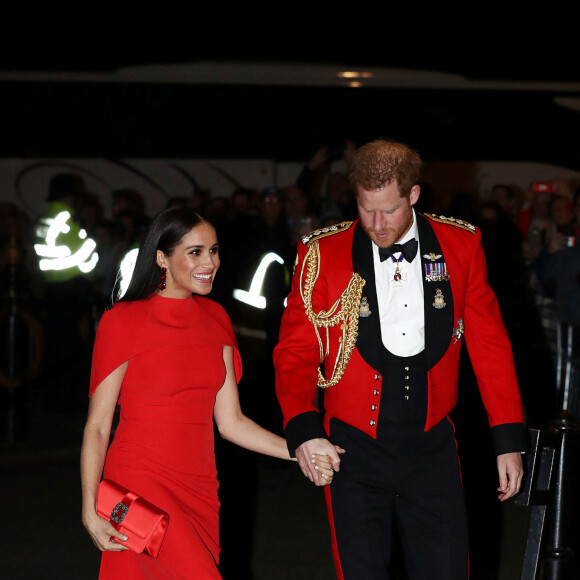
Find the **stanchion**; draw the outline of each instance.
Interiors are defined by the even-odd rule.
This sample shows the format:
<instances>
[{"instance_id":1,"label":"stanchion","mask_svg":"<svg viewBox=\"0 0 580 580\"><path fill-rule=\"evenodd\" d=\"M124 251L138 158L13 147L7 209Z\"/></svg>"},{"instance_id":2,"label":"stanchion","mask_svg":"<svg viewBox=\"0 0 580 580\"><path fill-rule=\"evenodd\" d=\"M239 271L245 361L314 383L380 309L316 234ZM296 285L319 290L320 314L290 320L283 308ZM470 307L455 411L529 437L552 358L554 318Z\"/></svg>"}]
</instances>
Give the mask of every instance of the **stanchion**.
<instances>
[{"instance_id":1,"label":"stanchion","mask_svg":"<svg viewBox=\"0 0 580 580\"><path fill-rule=\"evenodd\" d=\"M541 556L545 542L545 533L546 513L551 500L555 479L554 469L557 456L557 442L554 433L533 429L529 429L530 444L526 459L525 479L521 491L515 498L515 505L531 506L530 520L520 580L539 580Z\"/></svg>"},{"instance_id":2,"label":"stanchion","mask_svg":"<svg viewBox=\"0 0 580 580\"><path fill-rule=\"evenodd\" d=\"M530 521L520 580L576 580L580 577L574 549L576 530L574 526L575 511L573 507L578 505L577 476L574 453L577 448L579 428L574 416L565 410L556 415L549 430L530 430L530 450L526 457L526 479L521 492L515 499L515 505L531 506Z\"/></svg>"},{"instance_id":3,"label":"stanchion","mask_svg":"<svg viewBox=\"0 0 580 580\"><path fill-rule=\"evenodd\" d=\"M576 458L573 453L574 448L577 444L578 434L580 430L575 418L572 414L566 411L561 411L552 422L552 428L559 440L559 448L554 489L549 509L545 552L543 562L545 580L573 580L578 579L573 546L573 517L574 513L572 507L578 493L573 463Z\"/></svg>"}]
</instances>

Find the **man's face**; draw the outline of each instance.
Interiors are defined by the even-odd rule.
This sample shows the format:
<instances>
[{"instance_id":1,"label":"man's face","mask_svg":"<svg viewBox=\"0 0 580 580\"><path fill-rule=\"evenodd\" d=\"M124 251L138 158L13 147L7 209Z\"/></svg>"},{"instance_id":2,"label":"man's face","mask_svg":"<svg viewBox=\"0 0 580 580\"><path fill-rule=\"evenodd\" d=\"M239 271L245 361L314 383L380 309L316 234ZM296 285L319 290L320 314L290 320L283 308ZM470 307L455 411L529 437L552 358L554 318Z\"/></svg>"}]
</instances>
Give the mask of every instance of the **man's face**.
<instances>
[{"instance_id":1,"label":"man's face","mask_svg":"<svg viewBox=\"0 0 580 580\"><path fill-rule=\"evenodd\" d=\"M378 247L386 248L401 240L410 228L413 222L412 207L418 200L420 192L420 186L414 185L409 196L401 197L398 188L397 183L394 181L380 189L368 191L357 186L357 204L361 224L365 232Z\"/></svg>"}]
</instances>

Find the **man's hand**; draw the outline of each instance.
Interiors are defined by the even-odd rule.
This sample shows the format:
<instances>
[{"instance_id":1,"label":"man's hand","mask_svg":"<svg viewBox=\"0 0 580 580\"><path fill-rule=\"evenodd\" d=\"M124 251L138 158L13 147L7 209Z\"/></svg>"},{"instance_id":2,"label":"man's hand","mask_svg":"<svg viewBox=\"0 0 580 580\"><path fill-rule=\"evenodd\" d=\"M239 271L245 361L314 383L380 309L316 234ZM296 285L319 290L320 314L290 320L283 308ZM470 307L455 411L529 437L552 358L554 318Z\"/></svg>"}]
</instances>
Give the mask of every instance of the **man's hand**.
<instances>
[{"instance_id":1,"label":"man's hand","mask_svg":"<svg viewBox=\"0 0 580 580\"><path fill-rule=\"evenodd\" d=\"M317 486L321 486L327 483L320 472L316 467L313 455L326 455L330 457L334 471L339 471L340 467L340 461L339 452L344 454L344 450L335 446L328 440L323 438L317 438L305 442L296 449L296 457L303 473L307 477Z\"/></svg>"},{"instance_id":2,"label":"man's hand","mask_svg":"<svg viewBox=\"0 0 580 580\"><path fill-rule=\"evenodd\" d=\"M523 474L522 455L518 452L512 452L497 456L497 463L499 475L499 484L498 491L500 492L499 497L500 501L504 501L517 494L520 490Z\"/></svg>"}]
</instances>

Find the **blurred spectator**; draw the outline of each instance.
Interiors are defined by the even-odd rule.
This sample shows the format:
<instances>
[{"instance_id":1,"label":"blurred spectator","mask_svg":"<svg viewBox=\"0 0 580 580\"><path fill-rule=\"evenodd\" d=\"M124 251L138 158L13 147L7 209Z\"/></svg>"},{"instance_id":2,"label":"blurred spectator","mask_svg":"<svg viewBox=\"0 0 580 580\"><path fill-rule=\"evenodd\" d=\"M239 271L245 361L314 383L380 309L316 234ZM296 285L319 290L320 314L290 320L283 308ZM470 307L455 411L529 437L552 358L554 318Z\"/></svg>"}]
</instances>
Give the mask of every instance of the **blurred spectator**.
<instances>
[{"instance_id":1,"label":"blurred spectator","mask_svg":"<svg viewBox=\"0 0 580 580\"><path fill-rule=\"evenodd\" d=\"M98 258L95 241L87 236L86 232L76 220L75 214L81 198L86 191L83 179L76 174L60 173L50 179L48 196L49 208L37 223L35 250L38 256L39 266L45 280L42 313L46 337L47 351L45 373L45 406L53 411L61 411L86 409L86 385L93 337L92 308L94 299L92 281Z\"/></svg>"},{"instance_id":2,"label":"blurred spectator","mask_svg":"<svg viewBox=\"0 0 580 580\"><path fill-rule=\"evenodd\" d=\"M262 240L260 246L262 251L271 251L281 256L286 264L292 264L295 256L295 248L292 247L290 229L286 220L285 204L284 195L280 189L273 187L265 188L261 193L258 208L262 222L260 236Z\"/></svg>"},{"instance_id":3,"label":"blurred spectator","mask_svg":"<svg viewBox=\"0 0 580 580\"><path fill-rule=\"evenodd\" d=\"M522 235L509 214L497 202L490 201L480 205L478 218L475 223L482 231L482 246L485 251L489 282L497 297L503 320L511 342L515 364L526 414L527 426L537 428L541 428L546 426L555 410L555 399L554 368L550 347L547 343L541 319L529 281L529 273L524 258L522 247Z\"/></svg>"},{"instance_id":4,"label":"blurred spectator","mask_svg":"<svg viewBox=\"0 0 580 580\"><path fill-rule=\"evenodd\" d=\"M329 147L325 145L317 149L307 163L303 167L301 172L296 181L295 185L301 189L309 199L318 200L321 196L320 192L321 188L320 183L325 178L331 159L329 152Z\"/></svg>"},{"instance_id":5,"label":"blurred spectator","mask_svg":"<svg viewBox=\"0 0 580 580\"><path fill-rule=\"evenodd\" d=\"M274 369L272 361L272 351L277 342L280 325L289 289L296 248L290 241L290 231L285 220L284 209L284 197L281 191L274 187L268 187L261 192L258 206L259 214L256 240L252 247L247 247L245 256L237 270L234 281L233 298L229 310L237 337L244 366L244 377L240 383L240 392L249 413L262 424L278 433L281 429L281 412L274 392Z\"/></svg>"},{"instance_id":6,"label":"blurred spectator","mask_svg":"<svg viewBox=\"0 0 580 580\"><path fill-rule=\"evenodd\" d=\"M312 157L304 166L295 184L304 192L309 202L307 209L312 213L316 213L320 221L320 225L331 225L342 221L356 219L358 216L355 197L348 180L348 171L352 157L356 149L355 143L348 139L344 139L335 144L323 146L316 150Z\"/></svg>"},{"instance_id":7,"label":"blurred spectator","mask_svg":"<svg viewBox=\"0 0 580 580\"><path fill-rule=\"evenodd\" d=\"M314 214L306 214L298 220L296 222L292 228L291 233L291 242L294 248L301 242L302 238L320 227L320 222L318 217Z\"/></svg>"},{"instance_id":8,"label":"blurred spectator","mask_svg":"<svg viewBox=\"0 0 580 580\"><path fill-rule=\"evenodd\" d=\"M574 221L574 207L568 199L559 196L553 198L553 221L548 244L536 261L534 270L542 286L554 298L559 322L576 324L580 324L580 247L576 243L576 225Z\"/></svg>"},{"instance_id":9,"label":"blurred spectator","mask_svg":"<svg viewBox=\"0 0 580 580\"><path fill-rule=\"evenodd\" d=\"M349 183L347 174L343 172L332 172L328 177L325 195L321 201L318 210L321 225L330 225L338 222L357 219L358 215L355 195Z\"/></svg>"},{"instance_id":10,"label":"blurred spectator","mask_svg":"<svg viewBox=\"0 0 580 580\"><path fill-rule=\"evenodd\" d=\"M332 207L326 207L321 209L320 213L319 222L320 227L326 227L330 226L346 221L344 216L340 209L330 206Z\"/></svg>"},{"instance_id":11,"label":"blurred spectator","mask_svg":"<svg viewBox=\"0 0 580 580\"><path fill-rule=\"evenodd\" d=\"M3 272L8 263L9 254L11 245L15 244L18 251L18 275L16 281L18 285L18 300L20 304L32 304L41 298L43 289L43 279L38 266L38 261L33 247L32 224L26 214L15 204L8 202L0 202L0 272ZM0 287L1 297L6 293L7 276L0 276Z\"/></svg>"},{"instance_id":12,"label":"blurred spectator","mask_svg":"<svg viewBox=\"0 0 580 580\"><path fill-rule=\"evenodd\" d=\"M227 309L231 303L233 289L236 281L247 266L248 258L254 253L260 242L260 221L254 202L254 190L243 187L237 187L232 192L227 202L228 212L227 217L215 224L220 250L220 275L216 279L212 291L212 298L220 303Z\"/></svg>"},{"instance_id":13,"label":"blurred spectator","mask_svg":"<svg viewBox=\"0 0 580 580\"><path fill-rule=\"evenodd\" d=\"M191 195L178 196L169 198L165 206L166 208L178 205L192 209L201 215L202 217L207 218L209 214L210 210L211 195L209 191L195 188Z\"/></svg>"},{"instance_id":14,"label":"blurred spectator","mask_svg":"<svg viewBox=\"0 0 580 580\"><path fill-rule=\"evenodd\" d=\"M95 230L98 224L104 217L104 209L99 199L96 195L86 192L80 197L77 209L77 217L81 225L88 233L92 238L96 235Z\"/></svg>"},{"instance_id":15,"label":"blurred spectator","mask_svg":"<svg viewBox=\"0 0 580 580\"><path fill-rule=\"evenodd\" d=\"M355 143L349 139L342 139L336 143L323 145L317 149L309 160L303 167L301 172L295 184L303 189L309 199L311 199L316 205L324 196L324 188L322 184L330 173L337 172L336 163L344 165L342 173L346 175L356 148Z\"/></svg>"},{"instance_id":16,"label":"blurred spectator","mask_svg":"<svg viewBox=\"0 0 580 580\"><path fill-rule=\"evenodd\" d=\"M290 229L294 229L300 221L305 218L311 213L310 206L310 201L304 189L301 187L294 185L283 188L283 192L286 211L286 215L287 223Z\"/></svg>"},{"instance_id":17,"label":"blurred spectator","mask_svg":"<svg viewBox=\"0 0 580 580\"><path fill-rule=\"evenodd\" d=\"M226 220L229 213L229 201L226 197L222 196L212 196L209 206L208 211L208 217L215 221L221 222Z\"/></svg>"},{"instance_id":18,"label":"blurred spectator","mask_svg":"<svg viewBox=\"0 0 580 580\"><path fill-rule=\"evenodd\" d=\"M560 373L556 378L559 386L560 404L565 403L562 399L565 385L570 389L567 407L561 407L576 413L580 412L580 376L578 362L580 358L580 248L576 234L577 228L572 211L576 207L575 215L580 214L580 210L577 206L579 197L575 194L576 205L572 205L568 199L560 196L555 198L552 205L554 218L553 229L547 247L540 254L534 264L534 271L543 290L552 296L557 320L557 357ZM569 371L568 360L575 371L570 375L565 374Z\"/></svg>"},{"instance_id":19,"label":"blurred spectator","mask_svg":"<svg viewBox=\"0 0 580 580\"><path fill-rule=\"evenodd\" d=\"M504 184L497 184L492 187L491 194L491 200L499 205L505 212L510 219L515 220L517 208L517 202L515 192L513 188Z\"/></svg>"},{"instance_id":20,"label":"blurred spectator","mask_svg":"<svg viewBox=\"0 0 580 580\"><path fill-rule=\"evenodd\" d=\"M562 209L566 212L565 206L559 200L556 204L557 208L553 207L553 199L567 198L571 203L573 197L570 183L564 179L550 182L535 182L528 188L525 201L518 210L516 216L516 223L525 238L524 251L528 262L535 260L542 251L546 249L549 242L549 237L554 224L555 210L560 214Z\"/></svg>"},{"instance_id":21,"label":"blurred spectator","mask_svg":"<svg viewBox=\"0 0 580 580\"><path fill-rule=\"evenodd\" d=\"M523 206L520 210L517 221L521 230L525 237L524 248L525 256L528 262L535 260L547 247L549 235L552 224L550 209L552 194L548 192L533 193L530 204Z\"/></svg>"},{"instance_id":22,"label":"blurred spectator","mask_svg":"<svg viewBox=\"0 0 580 580\"><path fill-rule=\"evenodd\" d=\"M574 202L569 198L559 195L554 195L551 204L551 214L553 225L552 233L558 233L566 236L575 234L575 211Z\"/></svg>"},{"instance_id":23,"label":"blurred spectator","mask_svg":"<svg viewBox=\"0 0 580 580\"><path fill-rule=\"evenodd\" d=\"M248 216L256 214L253 201L254 193L252 189L243 187L238 187L231 194L229 206L230 213L229 215L230 219L235 220L240 218L244 219Z\"/></svg>"},{"instance_id":24,"label":"blurred spectator","mask_svg":"<svg viewBox=\"0 0 580 580\"><path fill-rule=\"evenodd\" d=\"M145 202L141 194L135 190L127 188L122 188L113 191L111 195L111 216L113 220L117 220L120 214L126 211L130 211L142 217L146 216L146 209Z\"/></svg>"},{"instance_id":25,"label":"blurred spectator","mask_svg":"<svg viewBox=\"0 0 580 580\"><path fill-rule=\"evenodd\" d=\"M544 270L550 261L549 256L554 253L565 248L569 237L574 236L576 231L574 205L572 201L564 196L553 194L542 194L542 199L545 195L549 195L548 215L532 222L528 238L527 256L530 262L532 271L540 284L543 294L551 298L556 297L553 276L547 276ZM544 199L541 203L542 211L542 216L544 216Z\"/></svg>"}]
</instances>

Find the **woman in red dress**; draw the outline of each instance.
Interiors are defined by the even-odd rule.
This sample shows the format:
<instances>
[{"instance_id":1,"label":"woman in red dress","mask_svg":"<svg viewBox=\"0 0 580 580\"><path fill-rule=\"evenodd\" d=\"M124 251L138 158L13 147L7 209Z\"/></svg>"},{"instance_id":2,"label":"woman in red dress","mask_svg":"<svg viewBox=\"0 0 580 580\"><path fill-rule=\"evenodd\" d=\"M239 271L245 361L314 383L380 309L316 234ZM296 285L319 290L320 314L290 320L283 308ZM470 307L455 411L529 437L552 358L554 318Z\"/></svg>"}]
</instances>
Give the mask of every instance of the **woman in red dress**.
<instances>
[{"instance_id":1,"label":"woman in red dress","mask_svg":"<svg viewBox=\"0 0 580 580\"><path fill-rule=\"evenodd\" d=\"M90 387L90 401L81 454L82 508L83 522L95 545L103 552L99 579L218 579L219 544L218 529L218 486L215 460L213 418L222 437L245 448L274 457L290 460L285 440L261 427L242 414L236 385L241 373L241 361L229 317L220 305L204 296L210 292L219 263L218 244L214 227L194 212L179 206L161 212L153 221L141 245L132 280L124 296L103 315L98 328L94 348ZM122 544L127 538L97 514L96 503L101 475L146 499L169 514L169 524L157 559L130 551ZM333 474L329 456L315 456L313 460L329 484ZM109 442L116 405L120 407L119 420L111 446Z\"/></svg>"}]
</instances>

